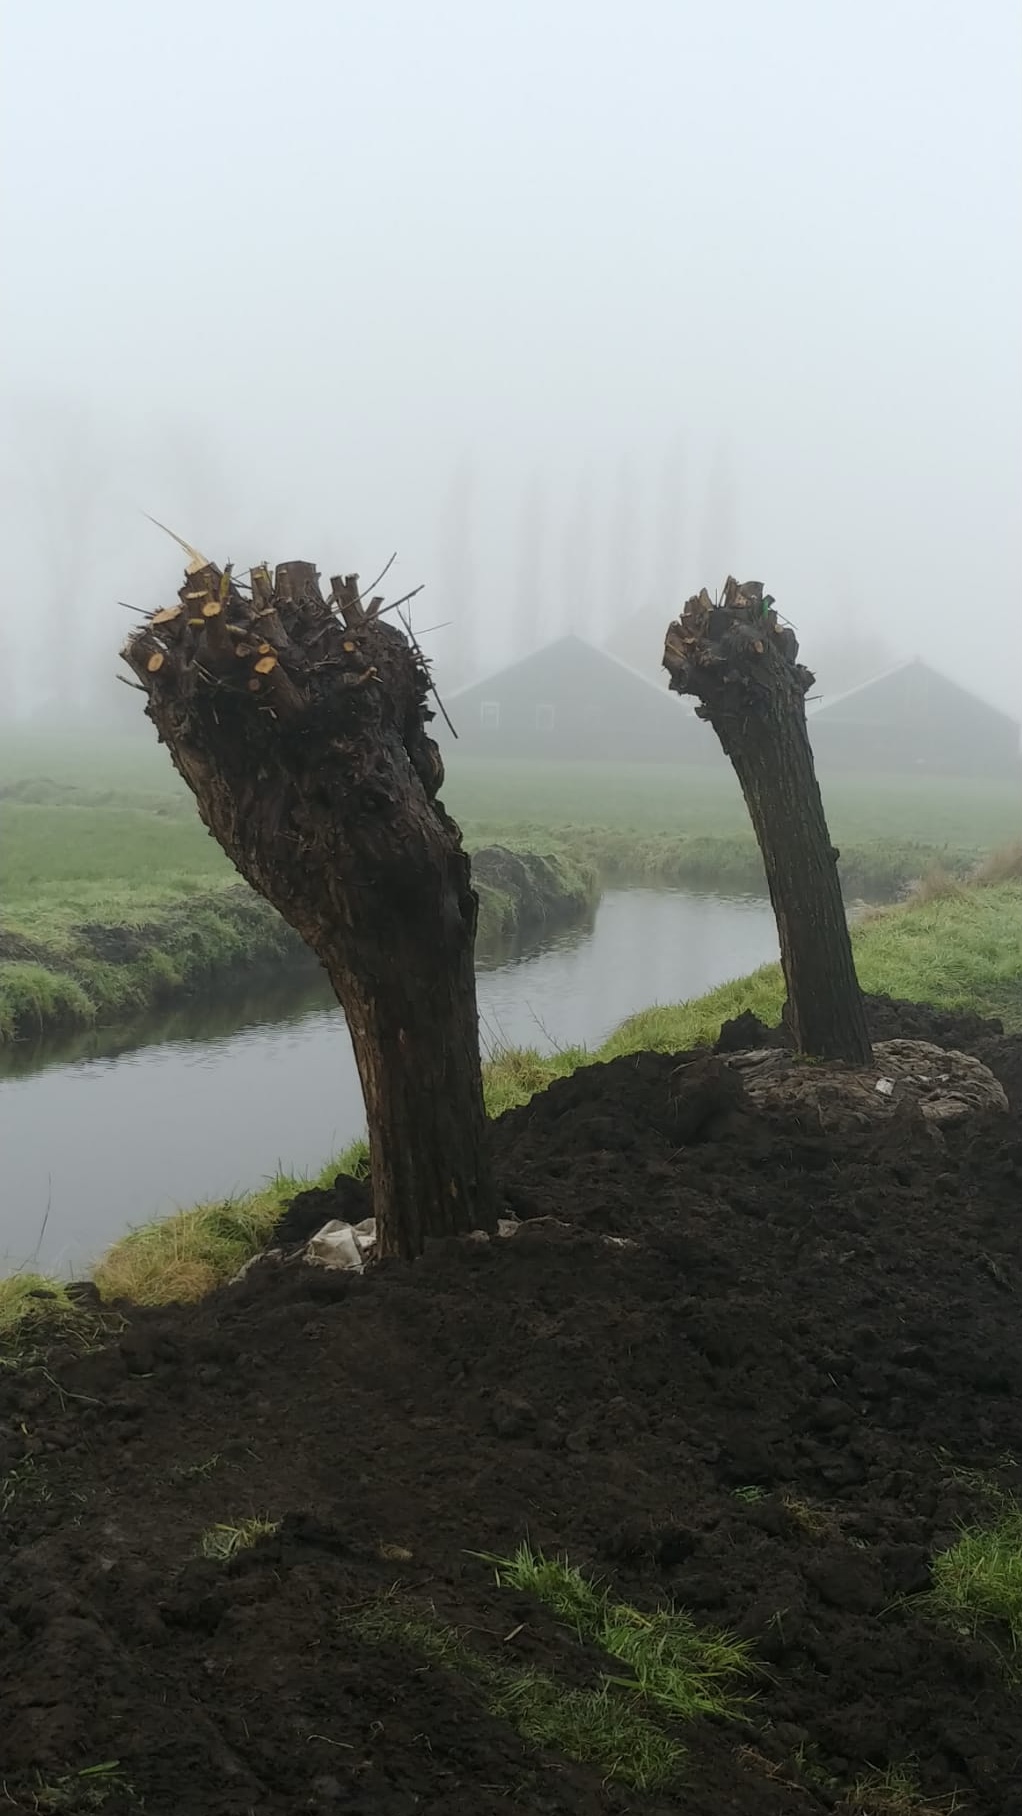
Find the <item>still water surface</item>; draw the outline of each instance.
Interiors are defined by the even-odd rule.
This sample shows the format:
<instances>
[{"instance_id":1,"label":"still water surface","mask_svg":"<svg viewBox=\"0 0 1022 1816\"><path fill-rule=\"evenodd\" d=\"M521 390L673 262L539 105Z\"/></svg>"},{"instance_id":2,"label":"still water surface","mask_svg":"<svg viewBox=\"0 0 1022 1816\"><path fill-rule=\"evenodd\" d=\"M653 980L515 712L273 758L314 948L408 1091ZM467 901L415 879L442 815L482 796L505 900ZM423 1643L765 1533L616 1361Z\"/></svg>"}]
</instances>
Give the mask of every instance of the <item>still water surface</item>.
<instances>
[{"instance_id":1,"label":"still water surface","mask_svg":"<svg viewBox=\"0 0 1022 1816\"><path fill-rule=\"evenodd\" d=\"M29 1264L60 1273L83 1268L127 1228L194 1202L256 1187L277 1171L314 1171L364 1130L360 1089L343 1018L316 975L215 1004L201 1002L126 1030L92 1032L33 1053L0 1055L0 1272ZM519 957L479 973L478 994L484 1047L527 1044L543 1051L574 1045L596 1046L623 1018L642 1007L690 998L777 956L776 930L768 902L670 890L629 889L606 892L589 927L557 931Z\"/></svg>"}]
</instances>

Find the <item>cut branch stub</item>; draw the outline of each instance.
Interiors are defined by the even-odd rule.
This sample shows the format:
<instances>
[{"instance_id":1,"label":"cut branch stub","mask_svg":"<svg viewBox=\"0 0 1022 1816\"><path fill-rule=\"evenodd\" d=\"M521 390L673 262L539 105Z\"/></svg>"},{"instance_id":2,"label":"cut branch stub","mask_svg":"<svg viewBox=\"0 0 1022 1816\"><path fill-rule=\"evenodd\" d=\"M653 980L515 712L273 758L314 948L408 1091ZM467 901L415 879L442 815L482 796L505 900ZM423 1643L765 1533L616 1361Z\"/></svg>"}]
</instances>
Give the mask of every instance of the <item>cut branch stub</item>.
<instances>
[{"instance_id":1,"label":"cut branch stub","mask_svg":"<svg viewBox=\"0 0 1022 1816\"><path fill-rule=\"evenodd\" d=\"M392 623L343 610L357 600L357 577L347 577L340 618L323 597L313 564L297 562L252 571L250 597L213 564L187 574L179 608L160 613L158 645L149 619L126 641L123 656L146 692L148 714L197 801L203 820L243 875L300 933L322 960L346 1013L365 1096L381 1253L417 1253L427 1237L493 1227L496 1216L483 1108L473 956L477 906L459 830L436 797L443 771L436 745L427 735L429 676L421 655Z\"/></svg>"},{"instance_id":2,"label":"cut branch stub","mask_svg":"<svg viewBox=\"0 0 1022 1816\"><path fill-rule=\"evenodd\" d=\"M790 700L802 700L814 683L815 676L798 661L798 641L792 628L782 625L760 582L738 583L729 577L721 601L712 600L706 589L686 602L682 616L668 627L664 658L673 691L695 695L701 703L696 710L720 732L715 715L725 721L732 713L762 712L766 698L781 692Z\"/></svg>"},{"instance_id":3,"label":"cut branch stub","mask_svg":"<svg viewBox=\"0 0 1022 1816\"><path fill-rule=\"evenodd\" d=\"M782 626L760 582L738 583L730 577L718 602L705 591L687 601L682 616L668 627L663 658L672 690L697 697L697 713L710 722L736 771L760 847L777 922L787 993L785 1013L798 1050L817 1057L868 1063L871 1051L837 871L838 853L830 841L806 724L804 699L815 678L798 660L798 641L790 627Z\"/></svg>"}]
</instances>

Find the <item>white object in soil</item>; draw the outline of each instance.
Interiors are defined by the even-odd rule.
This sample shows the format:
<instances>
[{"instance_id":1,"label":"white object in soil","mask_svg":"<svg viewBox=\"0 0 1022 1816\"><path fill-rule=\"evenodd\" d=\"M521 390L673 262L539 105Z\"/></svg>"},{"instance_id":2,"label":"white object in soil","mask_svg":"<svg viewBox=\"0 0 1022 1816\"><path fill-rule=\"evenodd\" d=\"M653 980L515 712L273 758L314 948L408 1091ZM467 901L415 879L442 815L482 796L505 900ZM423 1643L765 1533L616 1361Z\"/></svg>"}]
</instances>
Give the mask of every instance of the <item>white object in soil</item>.
<instances>
[{"instance_id":1,"label":"white object in soil","mask_svg":"<svg viewBox=\"0 0 1022 1816\"><path fill-rule=\"evenodd\" d=\"M333 1269L362 1272L367 1258L375 1251L376 1239L375 1219L367 1218L355 1226L335 1219L328 1222L310 1240L304 1252L304 1259L311 1263Z\"/></svg>"}]
</instances>

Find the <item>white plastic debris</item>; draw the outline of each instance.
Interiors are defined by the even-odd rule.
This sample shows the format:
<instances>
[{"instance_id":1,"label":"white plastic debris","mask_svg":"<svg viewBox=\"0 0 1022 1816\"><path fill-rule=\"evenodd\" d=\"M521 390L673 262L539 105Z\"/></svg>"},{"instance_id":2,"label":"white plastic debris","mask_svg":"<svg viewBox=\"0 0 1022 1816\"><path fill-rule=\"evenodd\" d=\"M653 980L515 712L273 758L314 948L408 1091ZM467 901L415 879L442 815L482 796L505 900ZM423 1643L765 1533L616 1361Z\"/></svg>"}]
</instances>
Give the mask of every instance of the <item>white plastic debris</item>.
<instances>
[{"instance_id":1,"label":"white plastic debris","mask_svg":"<svg viewBox=\"0 0 1022 1816\"><path fill-rule=\"evenodd\" d=\"M893 1095L895 1088L895 1084L893 1080L882 1077L877 1080L875 1088L876 1092L884 1096L889 1097Z\"/></svg>"},{"instance_id":2,"label":"white plastic debris","mask_svg":"<svg viewBox=\"0 0 1022 1816\"><path fill-rule=\"evenodd\" d=\"M304 1259L311 1263L333 1269L362 1272L368 1255L374 1250L376 1241L375 1220L371 1217L355 1225L333 1219L323 1226L310 1240L304 1252Z\"/></svg>"}]
</instances>

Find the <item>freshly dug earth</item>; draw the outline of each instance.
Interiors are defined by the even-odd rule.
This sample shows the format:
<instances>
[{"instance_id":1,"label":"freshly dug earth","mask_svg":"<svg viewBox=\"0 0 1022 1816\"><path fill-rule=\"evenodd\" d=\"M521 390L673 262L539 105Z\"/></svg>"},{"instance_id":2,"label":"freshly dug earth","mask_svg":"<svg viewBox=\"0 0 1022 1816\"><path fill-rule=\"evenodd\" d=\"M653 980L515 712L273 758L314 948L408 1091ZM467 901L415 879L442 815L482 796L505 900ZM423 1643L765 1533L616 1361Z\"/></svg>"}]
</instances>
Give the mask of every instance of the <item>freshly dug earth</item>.
<instances>
[{"instance_id":1,"label":"freshly dug earth","mask_svg":"<svg viewBox=\"0 0 1022 1816\"><path fill-rule=\"evenodd\" d=\"M868 1807L848 1793L857 1779L909 1761L930 1810L1022 1816L1022 1698L990 1636L942 1625L925 1606L931 1560L983 1506L979 1473L1016 1492L1022 1357L1022 1043L986 1025L883 1002L870 1007L876 1036L921 1038L977 1052L1004 1082L1013 1113L933 1135L909 1118L839 1136L750 1107L720 1060L642 1055L575 1073L493 1126L506 1205L525 1222L512 1239L439 1245L414 1266L390 1262L360 1277L269 1263L197 1306L124 1315L124 1327L88 1354L69 1344L32 1367L0 1371L1 1787L13 1808L145 1810L148 1816L344 1811L349 1816L686 1811L686 1816L773 1816ZM749 1639L754 1667L744 1719L666 1726L688 1749L679 1784L644 1794L528 1742L488 1710L479 1680L390 1641L356 1636L352 1624L380 1596L451 1627L490 1663L534 1665L571 1688L620 1673L526 1595L499 1588L479 1553L506 1555L524 1540L605 1580L616 1598L648 1611L668 1599ZM284 1237L366 1208L350 1181L294 1204ZM199 1556L202 1533L255 1516L280 1524L276 1533L225 1562Z\"/></svg>"}]
</instances>

